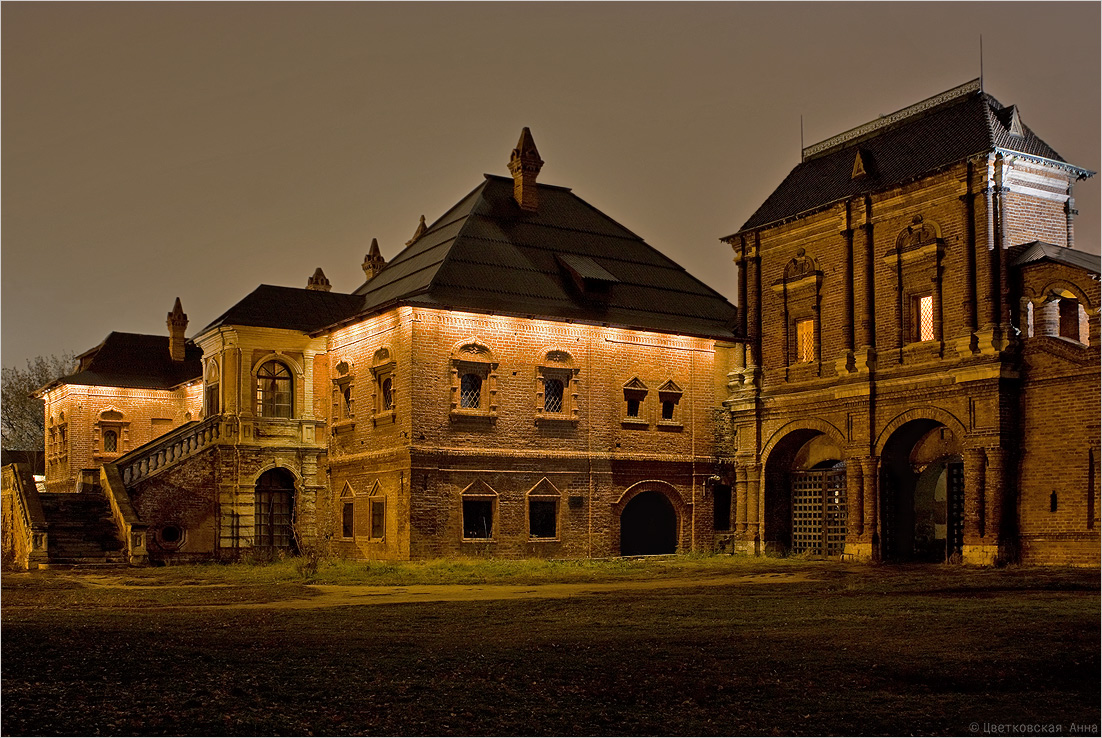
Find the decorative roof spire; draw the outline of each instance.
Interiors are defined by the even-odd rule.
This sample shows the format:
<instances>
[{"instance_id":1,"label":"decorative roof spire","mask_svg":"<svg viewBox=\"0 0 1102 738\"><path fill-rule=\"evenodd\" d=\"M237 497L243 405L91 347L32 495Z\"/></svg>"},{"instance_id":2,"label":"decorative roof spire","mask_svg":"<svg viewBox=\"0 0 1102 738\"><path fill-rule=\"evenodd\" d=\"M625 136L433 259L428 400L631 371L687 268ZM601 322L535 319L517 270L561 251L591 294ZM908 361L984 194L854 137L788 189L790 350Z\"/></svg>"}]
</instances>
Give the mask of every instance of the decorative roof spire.
<instances>
[{"instance_id":1,"label":"decorative roof spire","mask_svg":"<svg viewBox=\"0 0 1102 738\"><path fill-rule=\"evenodd\" d=\"M169 348L171 359L177 362L185 360L185 333L188 323L187 315L183 312L180 298L176 297L172 312L168 313L166 322L170 337Z\"/></svg>"},{"instance_id":2,"label":"decorative roof spire","mask_svg":"<svg viewBox=\"0 0 1102 738\"><path fill-rule=\"evenodd\" d=\"M366 277L369 281L386 267L386 261L382 256L378 244L377 239L373 237L369 252L365 257L362 267Z\"/></svg>"},{"instance_id":3,"label":"decorative roof spire","mask_svg":"<svg viewBox=\"0 0 1102 738\"><path fill-rule=\"evenodd\" d=\"M321 267L318 267L308 281L305 289L311 290L327 292L331 291L331 284L325 275Z\"/></svg>"},{"instance_id":4,"label":"decorative roof spire","mask_svg":"<svg viewBox=\"0 0 1102 738\"><path fill-rule=\"evenodd\" d=\"M528 127L524 127L517 145L512 152L509 164L509 169L514 179L514 197L520 207L525 210L534 211L538 209L538 194L536 182L537 177L544 163L540 156Z\"/></svg>"},{"instance_id":5,"label":"decorative roof spire","mask_svg":"<svg viewBox=\"0 0 1102 738\"><path fill-rule=\"evenodd\" d=\"M426 232L427 228L424 215L422 213L419 223L411 240L406 242L406 247L410 246L414 243Z\"/></svg>"}]
</instances>

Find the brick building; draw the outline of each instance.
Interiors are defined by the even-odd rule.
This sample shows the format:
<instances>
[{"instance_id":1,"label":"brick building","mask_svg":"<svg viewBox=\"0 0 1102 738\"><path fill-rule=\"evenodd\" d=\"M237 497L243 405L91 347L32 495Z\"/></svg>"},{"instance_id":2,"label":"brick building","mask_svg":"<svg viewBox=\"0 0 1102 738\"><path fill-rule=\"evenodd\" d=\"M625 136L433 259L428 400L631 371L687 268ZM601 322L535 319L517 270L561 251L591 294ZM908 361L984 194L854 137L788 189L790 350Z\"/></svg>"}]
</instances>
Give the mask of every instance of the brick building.
<instances>
[{"instance_id":1,"label":"brick building","mask_svg":"<svg viewBox=\"0 0 1102 738\"><path fill-rule=\"evenodd\" d=\"M735 549L842 554L861 559L1098 564L1099 558L1099 259L1074 249L1072 184L1092 173L1067 163L1024 124L1016 107L999 104L974 81L805 149L802 160L737 233L726 238L740 267L741 328L749 338L729 378L733 462L724 474L735 490L735 528L730 538Z\"/></svg>"},{"instance_id":2,"label":"brick building","mask_svg":"<svg viewBox=\"0 0 1102 738\"><path fill-rule=\"evenodd\" d=\"M4 471L5 548L27 562L48 561L53 534L45 524L75 493L105 496L129 560L183 561L314 546L351 558L402 559L460 555L573 558L692 550L844 556L857 559L1098 564L1099 263L1073 246L1074 182L1092 173L1069 164L1024 125L1016 108L1000 105L975 81L805 149L802 161L728 242L739 266L739 311L646 243L565 188L535 183L543 162L526 128L510 161L511 178L489 175L440 218L420 224L406 248L386 264L375 242L363 264L366 282L351 295L332 293L320 268L302 289L262 285L186 341L187 318L177 301L165 337L115 334L80 358L79 372L42 390L47 404L47 492L37 513L31 487L13 466Z\"/></svg>"},{"instance_id":3,"label":"brick building","mask_svg":"<svg viewBox=\"0 0 1102 738\"><path fill-rule=\"evenodd\" d=\"M130 557L179 562L317 545L346 557L400 559L461 555L583 557L713 548L714 513L711 481L716 456L715 415L721 407L737 315L733 306L638 237L566 189L536 183L542 161L526 128L510 161L511 178L489 176L433 224L421 223L407 247L386 265L375 242L363 265L367 282L352 295L333 294L319 269L303 290L262 285L185 342L186 317L178 303L168 318L169 338L115 335L82 358L81 371L44 389L48 417L67 427L51 446L46 510L75 489L107 494L120 521L130 505ZM721 515L730 506L721 492Z\"/></svg>"}]
</instances>

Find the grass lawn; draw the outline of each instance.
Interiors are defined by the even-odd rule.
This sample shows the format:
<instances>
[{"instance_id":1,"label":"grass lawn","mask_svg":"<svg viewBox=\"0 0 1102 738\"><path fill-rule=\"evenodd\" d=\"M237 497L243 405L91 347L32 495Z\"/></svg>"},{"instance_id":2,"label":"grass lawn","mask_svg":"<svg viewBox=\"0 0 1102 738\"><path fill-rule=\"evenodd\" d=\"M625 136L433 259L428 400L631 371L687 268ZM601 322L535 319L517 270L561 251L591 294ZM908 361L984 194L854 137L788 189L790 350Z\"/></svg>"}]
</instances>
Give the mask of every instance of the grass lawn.
<instances>
[{"instance_id":1,"label":"grass lawn","mask_svg":"<svg viewBox=\"0 0 1102 738\"><path fill-rule=\"evenodd\" d=\"M1001 724L1004 734L1040 734L1058 724L1063 736L1075 725L1100 726L1100 572L1038 569L984 570L942 566L891 567L732 557L679 557L668 559L574 563L518 562L434 562L406 565L322 564L315 573L296 560L258 567L204 566L114 572L110 576L63 573L3 574L2 734L227 735L387 734L436 735L656 735L889 734L988 735ZM448 585L481 586L485 600L283 608L280 602L316 597L315 584L400 587ZM523 599L494 599L494 585L526 585ZM576 586L573 596L541 597L555 585Z\"/></svg>"}]
</instances>

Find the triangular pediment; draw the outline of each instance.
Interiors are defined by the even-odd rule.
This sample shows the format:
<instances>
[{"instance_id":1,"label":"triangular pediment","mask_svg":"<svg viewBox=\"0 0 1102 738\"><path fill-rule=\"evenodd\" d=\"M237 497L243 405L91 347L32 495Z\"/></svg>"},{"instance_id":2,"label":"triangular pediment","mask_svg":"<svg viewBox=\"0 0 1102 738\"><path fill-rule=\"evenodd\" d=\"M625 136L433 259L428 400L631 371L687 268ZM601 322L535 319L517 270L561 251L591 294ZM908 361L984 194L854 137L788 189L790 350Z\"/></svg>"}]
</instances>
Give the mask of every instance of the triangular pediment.
<instances>
[{"instance_id":1,"label":"triangular pediment","mask_svg":"<svg viewBox=\"0 0 1102 738\"><path fill-rule=\"evenodd\" d=\"M354 496L354 491L350 483L346 482L344 485L340 495L341 498L350 498Z\"/></svg>"},{"instance_id":2,"label":"triangular pediment","mask_svg":"<svg viewBox=\"0 0 1102 738\"><path fill-rule=\"evenodd\" d=\"M461 495L465 497L470 496L480 497L497 496L497 492L484 481L480 479L477 479L462 490Z\"/></svg>"},{"instance_id":3,"label":"triangular pediment","mask_svg":"<svg viewBox=\"0 0 1102 738\"><path fill-rule=\"evenodd\" d=\"M645 391L649 388L637 377L634 377L622 386L624 389Z\"/></svg>"},{"instance_id":4,"label":"triangular pediment","mask_svg":"<svg viewBox=\"0 0 1102 738\"><path fill-rule=\"evenodd\" d=\"M527 496L560 497L562 492L545 477L534 486L527 492Z\"/></svg>"},{"instance_id":5,"label":"triangular pediment","mask_svg":"<svg viewBox=\"0 0 1102 738\"><path fill-rule=\"evenodd\" d=\"M368 496L378 496L383 494L380 482L377 480L375 480L370 487L367 493Z\"/></svg>"},{"instance_id":6,"label":"triangular pediment","mask_svg":"<svg viewBox=\"0 0 1102 738\"><path fill-rule=\"evenodd\" d=\"M658 388L658 392L669 393L674 393L683 394L683 390L671 379L666 382Z\"/></svg>"}]
</instances>

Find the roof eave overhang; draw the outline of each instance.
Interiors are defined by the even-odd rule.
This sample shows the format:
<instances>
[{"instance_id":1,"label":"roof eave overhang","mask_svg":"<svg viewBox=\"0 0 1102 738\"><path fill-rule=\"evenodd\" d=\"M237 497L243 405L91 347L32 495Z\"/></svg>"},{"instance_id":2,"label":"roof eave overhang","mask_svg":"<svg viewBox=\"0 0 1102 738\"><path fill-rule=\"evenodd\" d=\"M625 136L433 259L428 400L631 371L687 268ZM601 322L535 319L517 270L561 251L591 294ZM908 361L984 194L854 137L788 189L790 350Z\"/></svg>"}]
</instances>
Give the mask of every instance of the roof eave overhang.
<instances>
[{"instance_id":1,"label":"roof eave overhang","mask_svg":"<svg viewBox=\"0 0 1102 738\"><path fill-rule=\"evenodd\" d=\"M1055 168L1063 170L1075 175L1077 180L1087 179L1095 175L1096 172L1061 161L1033 154L1026 153L1011 149L1000 147L996 147L993 152L1005 156L1011 156L1023 158Z\"/></svg>"}]
</instances>

